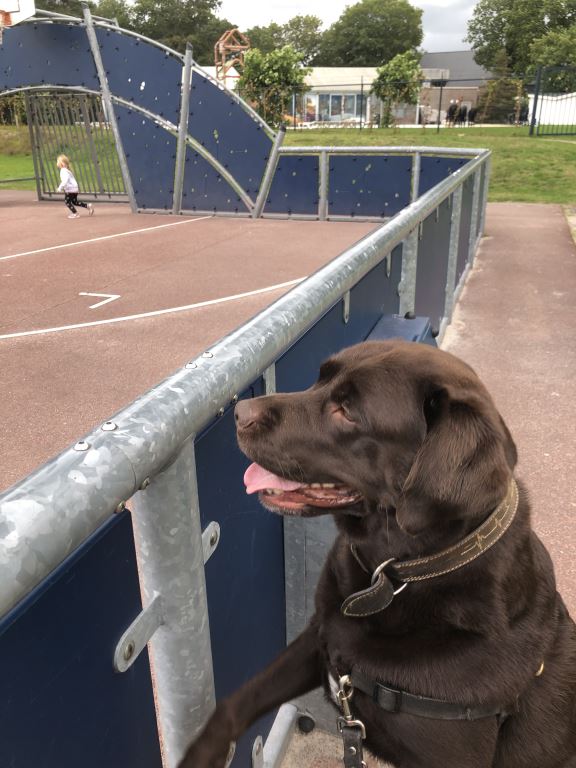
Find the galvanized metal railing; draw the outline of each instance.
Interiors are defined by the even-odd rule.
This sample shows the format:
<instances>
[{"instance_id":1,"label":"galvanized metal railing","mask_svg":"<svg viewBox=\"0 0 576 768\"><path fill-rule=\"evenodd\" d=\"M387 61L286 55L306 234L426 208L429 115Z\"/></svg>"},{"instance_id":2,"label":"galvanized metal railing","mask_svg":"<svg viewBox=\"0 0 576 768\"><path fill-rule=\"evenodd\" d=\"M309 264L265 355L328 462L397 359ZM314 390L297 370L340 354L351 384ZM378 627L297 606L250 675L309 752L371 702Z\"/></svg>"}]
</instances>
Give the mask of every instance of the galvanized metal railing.
<instances>
[{"instance_id":1,"label":"galvanized metal railing","mask_svg":"<svg viewBox=\"0 0 576 768\"><path fill-rule=\"evenodd\" d=\"M205 555L218 539L217 529L201 530L194 441L206 425L223 413L256 378L263 375L267 391L273 391L275 361L336 304L347 301L350 291L397 248L402 248L402 277L398 286L400 312L422 312L419 296L419 273L429 250L444 254L442 273L446 283L438 313L440 334L449 322L453 304L475 252L484 224L490 155L485 149L462 152L469 162L294 289L52 461L0 496L0 620L50 575L55 568L131 498L145 611L149 614L141 645L149 639L165 765L174 768L192 734L196 733L214 706L214 687L204 569ZM455 150L424 148L406 149L390 148L390 152L457 154ZM335 148L297 148L282 151L335 153L355 150ZM266 754L280 754L276 744Z\"/></svg>"}]
</instances>

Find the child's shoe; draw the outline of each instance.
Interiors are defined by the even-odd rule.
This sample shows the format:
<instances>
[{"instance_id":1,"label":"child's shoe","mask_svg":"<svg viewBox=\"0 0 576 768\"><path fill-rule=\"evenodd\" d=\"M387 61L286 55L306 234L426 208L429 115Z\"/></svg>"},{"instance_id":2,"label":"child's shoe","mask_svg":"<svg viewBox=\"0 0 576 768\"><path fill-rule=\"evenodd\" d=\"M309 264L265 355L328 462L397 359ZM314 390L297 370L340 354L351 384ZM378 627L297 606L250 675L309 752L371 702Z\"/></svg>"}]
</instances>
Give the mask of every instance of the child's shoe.
<instances>
[{"instance_id":1,"label":"child's shoe","mask_svg":"<svg viewBox=\"0 0 576 768\"><path fill-rule=\"evenodd\" d=\"M94 214L94 208L92 204L88 203L88 214L89 216L93 216Z\"/></svg>"},{"instance_id":2,"label":"child's shoe","mask_svg":"<svg viewBox=\"0 0 576 768\"><path fill-rule=\"evenodd\" d=\"M67 218L70 219L74 219L79 218L79 214L77 213L70 213Z\"/></svg>"}]
</instances>

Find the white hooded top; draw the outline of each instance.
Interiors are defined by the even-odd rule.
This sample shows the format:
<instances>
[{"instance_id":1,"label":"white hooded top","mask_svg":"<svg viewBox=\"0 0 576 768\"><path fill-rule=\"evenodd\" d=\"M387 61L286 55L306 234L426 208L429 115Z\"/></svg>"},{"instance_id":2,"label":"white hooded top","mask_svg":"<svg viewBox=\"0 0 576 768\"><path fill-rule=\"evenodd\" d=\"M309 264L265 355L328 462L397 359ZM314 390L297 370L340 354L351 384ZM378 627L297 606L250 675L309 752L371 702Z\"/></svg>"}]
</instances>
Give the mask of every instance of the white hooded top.
<instances>
[{"instance_id":1,"label":"white hooded top","mask_svg":"<svg viewBox=\"0 0 576 768\"><path fill-rule=\"evenodd\" d=\"M77 193L79 190L78 184L73 174L70 169L63 167L60 170L61 185L58 187L58 191L63 191L67 193Z\"/></svg>"}]
</instances>

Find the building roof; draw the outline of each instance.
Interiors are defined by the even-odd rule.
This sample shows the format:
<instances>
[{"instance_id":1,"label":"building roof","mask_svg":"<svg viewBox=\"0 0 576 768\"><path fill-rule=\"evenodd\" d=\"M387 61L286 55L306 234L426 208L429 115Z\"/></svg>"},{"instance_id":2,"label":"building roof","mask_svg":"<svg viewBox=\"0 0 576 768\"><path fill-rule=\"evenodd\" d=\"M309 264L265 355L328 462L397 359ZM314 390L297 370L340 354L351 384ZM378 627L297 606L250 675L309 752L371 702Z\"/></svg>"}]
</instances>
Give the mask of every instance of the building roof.
<instances>
[{"instance_id":1,"label":"building roof","mask_svg":"<svg viewBox=\"0 0 576 768\"><path fill-rule=\"evenodd\" d=\"M490 73L474 61L473 52L469 51L460 51L425 53L421 60L421 66L426 76L426 70L443 70L448 72L448 79L447 86L478 86L491 77Z\"/></svg>"},{"instance_id":2,"label":"building roof","mask_svg":"<svg viewBox=\"0 0 576 768\"><path fill-rule=\"evenodd\" d=\"M369 87L377 75L377 67L313 67L305 79L306 84L313 88L318 92L324 91L328 92L336 89L341 92L350 91L359 91L362 85Z\"/></svg>"}]
</instances>

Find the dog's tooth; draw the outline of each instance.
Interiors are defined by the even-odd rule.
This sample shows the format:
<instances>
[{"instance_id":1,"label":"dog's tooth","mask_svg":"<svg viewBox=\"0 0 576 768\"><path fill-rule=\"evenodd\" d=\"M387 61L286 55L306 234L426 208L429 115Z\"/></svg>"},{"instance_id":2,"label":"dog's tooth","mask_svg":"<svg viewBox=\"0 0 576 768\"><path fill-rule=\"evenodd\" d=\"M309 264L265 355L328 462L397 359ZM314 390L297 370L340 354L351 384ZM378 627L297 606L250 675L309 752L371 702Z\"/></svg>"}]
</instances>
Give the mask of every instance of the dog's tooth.
<instances>
[{"instance_id":1,"label":"dog's tooth","mask_svg":"<svg viewBox=\"0 0 576 768\"><path fill-rule=\"evenodd\" d=\"M321 483L312 483L311 482L310 487L315 489L319 489L323 487Z\"/></svg>"},{"instance_id":2,"label":"dog's tooth","mask_svg":"<svg viewBox=\"0 0 576 768\"><path fill-rule=\"evenodd\" d=\"M322 484L322 487L328 489L332 489L336 487L336 484L332 483L326 483Z\"/></svg>"}]
</instances>

